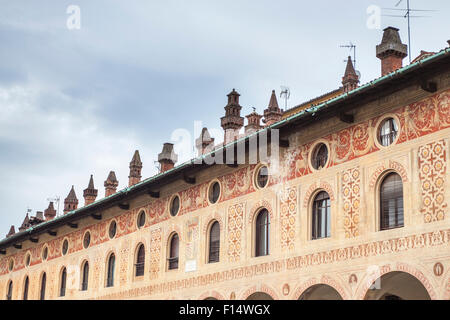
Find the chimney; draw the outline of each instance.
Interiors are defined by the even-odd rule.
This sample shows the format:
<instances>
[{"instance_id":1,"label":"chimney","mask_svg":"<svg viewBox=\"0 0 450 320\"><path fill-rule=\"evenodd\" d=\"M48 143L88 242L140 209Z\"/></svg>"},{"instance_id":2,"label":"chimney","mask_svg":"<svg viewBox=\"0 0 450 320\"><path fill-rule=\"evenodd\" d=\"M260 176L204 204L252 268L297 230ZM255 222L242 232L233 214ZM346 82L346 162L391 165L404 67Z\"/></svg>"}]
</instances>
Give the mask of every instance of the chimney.
<instances>
[{"instance_id":1,"label":"chimney","mask_svg":"<svg viewBox=\"0 0 450 320\"><path fill-rule=\"evenodd\" d=\"M174 151L173 144L169 143L165 143L163 146L163 150L162 151L158 156L158 161L160 164L160 173L166 172L167 171L173 168L178 159L178 157L175 153Z\"/></svg>"},{"instance_id":2,"label":"chimney","mask_svg":"<svg viewBox=\"0 0 450 320\"><path fill-rule=\"evenodd\" d=\"M94 203L98 194L98 190L94 188L93 175L91 175L89 183L87 189L84 190L83 195L83 196L85 200L85 206Z\"/></svg>"},{"instance_id":3,"label":"chimney","mask_svg":"<svg viewBox=\"0 0 450 320\"><path fill-rule=\"evenodd\" d=\"M261 129L262 127L260 123L261 119L263 116L257 113L256 112L255 108L254 111L250 114L246 116L248 123L247 127L246 125L245 128L245 133L246 135L251 134Z\"/></svg>"},{"instance_id":4,"label":"chimney","mask_svg":"<svg viewBox=\"0 0 450 320\"><path fill-rule=\"evenodd\" d=\"M344 76L342 79L342 83L344 88L344 92L348 92L353 90L357 88L359 83L359 78L354 68L351 57L349 55L346 68Z\"/></svg>"},{"instance_id":5,"label":"chimney","mask_svg":"<svg viewBox=\"0 0 450 320\"><path fill-rule=\"evenodd\" d=\"M200 136L196 141L196 147L198 151L198 156L202 156L202 155L212 151L212 150L214 146L214 141L215 139L211 137L209 132L207 128L203 128Z\"/></svg>"},{"instance_id":6,"label":"chimney","mask_svg":"<svg viewBox=\"0 0 450 320\"><path fill-rule=\"evenodd\" d=\"M108 197L116 193L117 188L119 183L117 179L114 171L111 171L108 176L106 181L104 182L105 192L105 197Z\"/></svg>"},{"instance_id":7,"label":"chimney","mask_svg":"<svg viewBox=\"0 0 450 320\"><path fill-rule=\"evenodd\" d=\"M44 220L43 212L41 211L37 211L36 214L36 219L41 221L45 221Z\"/></svg>"},{"instance_id":8,"label":"chimney","mask_svg":"<svg viewBox=\"0 0 450 320\"><path fill-rule=\"evenodd\" d=\"M56 210L54 208L54 203L52 202L50 202L48 207L44 212L44 216L46 221L48 221L54 219L56 216Z\"/></svg>"},{"instance_id":9,"label":"chimney","mask_svg":"<svg viewBox=\"0 0 450 320\"><path fill-rule=\"evenodd\" d=\"M7 238L10 237L15 234L15 228L13 224L10 229L8 234L6 236Z\"/></svg>"},{"instance_id":10,"label":"chimney","mask_svg":"<svg viewBox=\"0 0 450 320\"><path fill-rule=\"evenodd\" d=\"M129 166L130 170L129 181L129 187L133 186L141 181L141 174L142 164L138 150L136 150L132 159Z\"/></svg>"},{"instance_id":11,"label":"chimney","mask_svg":"<svg viewBox=\"0 0 450 320\"><path fill-rule=\"evenodd\" d=\"M268 126L269 126L281 120L282 116L282 112L278 105L277 98L275 92L273 89L268 108L264 110L264 116L263 123L264 123Z\"/></svg>"},{"instance_id":12,"label":"chimney","mask_svg":"<svg viewBox=\"0 0 450 320\"><path fill-rule=\"evenodd\" d=\"M407 45L403 44L401 41L399 33L399 29L393 27L389 27L385 29L384 28L384 32L381 44L376 46L376 55L381 61L382 77L400 68L403 66L402 61L407 55Z\"/></svg>"},{"instance_id":13,"label":"chimney","mask_svg":"<svg viewBox=\"0 0 450 320\"><path fill-rule=\"evenodd\" d=\"M64 202L64 214L66 214L72 211L77 209L78 204L78 200L75 193L74 187L73 185L69 193Z\"/></svg>"},{"instance_id":14,"label":"chimney","mask_svg":"<svg viewBox=\"0 0 450 320\"><path fill-rule=\"evenodd\" d=\"M228 103L225 107L226 112L225 116L221 118L221 125L224 130L224 145L225 145L237 139L238 138L240 129L244 126L244 118L240 116L240 112L242 108L239 103L240 94L233 89L231 93L227 95L228 97Z\"/></svg>"}]
</instances>

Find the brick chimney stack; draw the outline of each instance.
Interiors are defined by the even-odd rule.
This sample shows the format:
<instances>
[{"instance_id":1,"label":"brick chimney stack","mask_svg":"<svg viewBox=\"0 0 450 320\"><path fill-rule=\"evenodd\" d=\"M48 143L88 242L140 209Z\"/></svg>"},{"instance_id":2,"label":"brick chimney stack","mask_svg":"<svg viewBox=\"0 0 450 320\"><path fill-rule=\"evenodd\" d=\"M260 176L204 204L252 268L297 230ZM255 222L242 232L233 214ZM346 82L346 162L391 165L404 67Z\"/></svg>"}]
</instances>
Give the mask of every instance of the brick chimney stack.
<instances>
[{"instance_id":1,"label":"brick chimney stack","mask_svg":"<svg viewBox=\"0 0 450 320\"><path fill-rule=\"evenodd\" d=\"M240 129L244 126L244 118L240 116L240 112L242 108L239 103L240 94L233 89L231 93L227 95L228 97L228 103L225 107L226 112L225 116L221 118L221 125L224 131L224 145L225 145L237 139L239 134Z\"/></svg>"},{"instance_id":2,"label":"brick chimney stack","mask_svg":"<svg viewBox=\"0 0 450 320\"><path fill-rule=\"evenodd\" d=\"M74 187L73 185L69 193L64 202L64 214L66 214L72 211L77 209L78 204L78 200L75 193Z\"/></svg>"},{"instance_id":3,"label":"brick chimney stack","mask_svg":"<svg viewBox=\"0 0 450 320\"><path fill-rule=\"evenodd\" d=\"M376 46L376 56L381 60L382 76L384 76L400 68L402 68L403 64L403 60L407 55L407 45L403 44L401 41L399 33L399 29L393 27L389 27L385 29L384 28L384 32L381 44Z\"/></svg>"},{"instance_id":4,"label":"brick chimney stack","mask_svg":"<svg viewBox=\"0 0 450 320\"><path fill-rule=\"evenodd\" d=\"M105 197L108 197L116 193L117 188L119 183L117 179L114 171L111 171L108 176L106 181L104 182L105 192Z\"/></svg>"},{"instance_id":5,"label":"brick chimney stack","mask_svg":"<svg viewBox=\"0 0 450 320\"><path fill-rule=\"evenodd\" d=\"M351 57L349 55L346 68L344 76L342 80L342 83L344 88L344 92L348 92L353 90L357 88L359 83L359 79L354 68Z\"/></svg>"},{"instance_id":6,"label":"brick chimney stack","mask_svg":"<svg viewBox=\"0 0 450 320\"><path fill-rule=\"evenodd\" d=\"M174 149L174 145L170 143L164 143L163 148L162 152L158 155L158 161L160 164L160 173L162 173L174 168L175 163L178 161L178 156L175 154Z\"/></svg>"},{"instance_id":7,"label":"brick chimney stack","mask_svg":"<svg viewBox=\"0 0 450 320\"><path fill-rule=\"evenodd\" d=\"M263 116L259 114L254 110L253 112L246 116L248 123L247 127L246 125L245 128L245 133L246 135L251 134L261 129L262 127L260 123Z\"/></svg>"},{"instance_id":8,"label":"brick chimney stack","mask_svg":"<svg viewBox=\"0 0 450 320\"><path fill-rule=\"evenodd\" d=\"M48 207L44 212L44 216L46 221L53 220L56 216L57 212L56 211L54 208L54 203L52 202L50 202Z\"/></svg>"},{"instance_id":9,"label":"brick chimney stack","mask_svg":"<svg viewBox=\"0 0 450 320\"><path fill-rule=\"evenodd\" d=\"M132 159L129 166L130 170L129 181L129 187L133 186L141 181L141 176L142 164L138 150L136 150Z\"/></svg>"},{"instance_id":10,"label":"brick chimney stack","mask_svg":"<svg viewBox=\"0 0 450 320\"><path fill-rule=\"evenodd\" d=\"M282 112L278 105L276 94L274 89L272 92L268 108L264 110L264 116L263 123L264 123L268 126L269 126L281 120L282 116Z\"/></svg>"},{"instance_id":11,"label":"brick chimney stack","mask_svg":"<svg viewBox=\"0 0 450 320\"><path fill-rule=\"evenodd\" d=\"M83 196L85 200L85 206L94 203L98 194L98 190L94 188L93 175L91 175L90 180L88 186L88 188L84 190L83 195Z\"/></svg>"},{"instance_id":12,"label":"brick chimney stack","mask_svg":"<svg viewBox=\"0 0 450 320\"><path fill-rule=\"evenodd\" d=\"M212 138L207 128L203 128L200 137L196 139L196 147L198 151L198 156L202 156L202 155L212 151L214 147L214 138Z\"/></svg>"}]
</instances>

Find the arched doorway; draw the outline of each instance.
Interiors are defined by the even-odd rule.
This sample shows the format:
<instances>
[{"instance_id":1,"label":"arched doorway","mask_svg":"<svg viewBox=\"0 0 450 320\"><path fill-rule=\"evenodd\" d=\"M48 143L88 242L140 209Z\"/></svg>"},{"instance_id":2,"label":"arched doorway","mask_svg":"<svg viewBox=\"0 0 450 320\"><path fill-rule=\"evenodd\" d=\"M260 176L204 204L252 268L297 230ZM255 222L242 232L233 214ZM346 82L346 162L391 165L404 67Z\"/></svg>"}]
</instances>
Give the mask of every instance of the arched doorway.
<instances>
[{"instance_id":1,"label":"arched doorway","mask_svg":"<svg viewBox=\"0 0 450 320\"><path fill-rule=\"evenodd\" d=\"M266 293L262 292L256 292L252 294L245 300L274 300L271 296Z\"/></svg>"},{"instance_id":2,"label":"arched doorway","mask_svg":"<svg viewBox=\"0 0 450 320\"><path fill-rule=\"evenodd\" d=\"M372 284L365 296L364 300L431 300L429 293L420 281L408 273L396 271L395 272L391 272L384 275Z\"/></svg>"},{"instance_id":3,"label":"arched doorway","mask_svg":"<svg viewBox=\"0 0 450 320\"><path fill-rule=\"evenodd\" d=\"M305 290L299 298L299 300L343 300L340 294L332 287L328 285L324 284L317 284Z\"/></svg>"},{"instance_id":4,"label":"arched doorway","mask_svg":"<svg viewBox=\"0 0 450 320\"><path fill-rule=\"evenodd\" d=\"M208 297L203 300L207 301L216 301L219 299L212 297Z\"/></svg>"}]
</instances>

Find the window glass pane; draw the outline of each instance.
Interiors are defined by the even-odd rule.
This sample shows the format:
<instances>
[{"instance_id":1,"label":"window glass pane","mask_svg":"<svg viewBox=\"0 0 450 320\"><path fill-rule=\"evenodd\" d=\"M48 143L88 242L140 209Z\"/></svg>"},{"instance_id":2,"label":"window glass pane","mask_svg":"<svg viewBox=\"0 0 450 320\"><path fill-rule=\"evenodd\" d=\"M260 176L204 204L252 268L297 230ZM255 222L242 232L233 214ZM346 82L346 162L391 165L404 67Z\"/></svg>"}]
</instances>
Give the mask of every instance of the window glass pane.
<instances>
[{"instance_id":1,"label":"window glass pane","mask_svg":"<svg viewBox=\"0 0 450 320\"><path fill-rule=\"evenodd\" d=\"M256 234L255 241L255 256L264 256L269 254L269 215L268 210L264 209L258 214L255 227Z\"/></svg>"},{"instance_id":2,"label":"window glass pane","mask_svg":"<svg viewBox=\"0 0 450 320\"><path fill-rule=\"evenodd\" d=\"M312 222L312 240L317 239L329 237L331 236L331 204L329 196L326 192L320 192L316 197L313 203Z\"/></svg>"},{"instance_id":3,"label":"window glass pane","mask_svg":"<svg viewBox=\"0 0 450 320\"><path fill-rule=\"evenodd\" d=\"M45 272L42 276L41 284L40 299L41 300L45 300L46 281L46 274Z\"/></svg>"},{"instance_id":4,"label":"window glass pane","mask_svg":"<svg viewBox=\"0 0 450 320\"><path fill-rule=\"evenodd\" d=\"M216 220L211 227L210 233L209 254L209 261L210 263L219 261L220 245L220 226L218 222Z\"/></svg>"},{"instance_id":5,"label":"window glass pane","mask_svg":"<svg viewBox=\"0 0 450 320\"><path fill-rule=\"evenodd\" d=\"M384 179L381 185L380 190L380 229L383 230L402 227L404 226L403 207L403 189L401 177L395 173L391 173Z\"/></svg>"}]
</instances>

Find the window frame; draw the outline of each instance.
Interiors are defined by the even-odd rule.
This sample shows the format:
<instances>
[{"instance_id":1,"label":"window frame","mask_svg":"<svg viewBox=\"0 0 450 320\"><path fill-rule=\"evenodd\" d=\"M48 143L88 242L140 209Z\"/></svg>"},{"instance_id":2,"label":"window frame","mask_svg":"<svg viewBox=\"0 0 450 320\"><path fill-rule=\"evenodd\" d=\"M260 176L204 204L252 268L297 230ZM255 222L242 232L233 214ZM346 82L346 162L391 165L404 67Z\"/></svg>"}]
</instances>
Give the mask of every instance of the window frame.
<instances>
[{"instance_id":1,"label":"window frame","mask_svg":"<svg viewBox=\"0 0 450 320\"><path fill-rule=\"evenodd\" d=\"M29 281L30 283L29 277L27 274L25 277L23 289L23 301L28 300L29 290Z\"/></svg>"},{"instance_id":2,"label":"window frame","mask_svg":"<svg viewBox=\"0 0 450 320\"><path fill-rule=\"evenodd\" d=\"M106 288L110 288L114 287L115 276L116 260L115 254L116 253L112 252L107 256L106 271L106 281L105 286ZM112 267L111 264L111 260L112 262Z\"/></svg>"},{"instance_id":3,"label":"window frame","mask_svg":"<svg viewBox=\"0 0 450 320\"><path fill-rule=\"evenodd\" d=\"M331 210L332 206L331 203L331 197L329 193L325 190L320 189L316 192L312 198L311 204L310 209L311 207L310 233L310 240L314 241L323 239L327 239L331 238L332 234L332 214ZM318 210L326 209L325 216L325 236L321 232L323 228L322 225L323 212ZM319 201L323 201L326 200L327 202L325 207L323 206L317 207ZM318 199L320 195L327 195L323 199ZM320 215L320 220L316 220L318 215Z\"/></svg>"},{"instance_id":4,"label":"window frame","mask_svg":"<svg viewBox=\"0 0 450 320\"><path fill-rule=\"evenodd\" d=\"M169 238L168 247L167 263L168 262L167 266L167 270L170 271L178 270L179 268L179 260L180 242L180 238L177 232L173 232ZM172 255L173 253L172 251L173 247L172 242L173 242L175 237L176 237L178 242L177 245L177 252L176 256Z\"/></svg>"},{"instance_id":5,"label":"window frame","mask_svg":"<svg viewBox=\"0 0 450 320\"><path fill-rule=\"evenodd\" d=\"M81 286L80 291L84 291L82 292L88 291L89 285L89 277L90 269L89 262L90 261L86 260L82 263L81 272L81 279L80 284ZM86 272L86 268L87 266L87 270Z\"/></svg>"},{"instance_id":6,"label":"window frame","mask_svg":"<svg viewBox=\"0 0 450 320\"><path fill-rule=\"evenodd\" d=\"M41 276L40 281L39 299L40 300L45 300L46 288L47 277L46 276L46 272L44 271Z\"/></svg>"},{"instance_id":7,"label":"window frame","mask_svg":"<svg viewBox=\"0 0 450 320\"><path fill-rule=\"evenodd\" d=\"M138 244L135 254L134 265L134 276L137 278L143 277L145 274L145 260L146 252L144 242L143 244L142 242ZM141 251L142 248L142 260L143 261L139 262L141 257L140 255Z\"/></svg>"},{"instance_id":8,"label":"window frame","mask_svg":"<svg viewBox=\"0 0 450 320\"><path fill-rule=\"evenodd\" d=\"M207 264L211 264L220 262L220 258L221 232L221 227L220 222L214 219L209 224L209 226L207 236L207 258L206 260ZM212 237L211 237L213 229L216 225L218 228L218 238L219 239L214 242L218 242L218 247L212 252L213 249L212 244ZM217 260L216 260L211 259L213 258L212 253L216 254Z\"/></svg>"},{"instance_id":9,"label":"window frame","mask_svg":"<svg viewBox=\"0 0 450 320\"><path fill-rule=\"evenodd\" d=\"M271 222L270 211L264 207L257 210L254 217L253 230L254 228L254 234L253 238L254 244L253 257L262 257L270 255L270 237L271 239L270 232L270 226ZM264 248L260 248L261 240L261 236L260 231L264 231ZM266 217L264 223L258 223L259 220L264 211L266 213Z\"/></svg>"},{"instance_id":10,"label":"window frame","mask_svg":"<svg viewBox=\"0 0 450 320\"><path fill-rule=\"evenodd\" d=\"M405 227L405 210L404 185L403 180L401 176L397 171L389 170L382 175L379 180L377 191L377 208L378 206L377 215L377 231L386 231L398 229ZM389 177L395 175L398 177L398 181L401 185L401 191L402 213L401 211L403 223L401 225L396 223L393 227L383 227L383 203L384 197L383 199L382 191L383 185ZM395 220L399 220L398 213L397 211L398 207L396 207L396 213ZM396 204L400 197L396 197Z\"/></svg>"},{"instance_id":11,"label":"window frame","mask_svg":"<svg viewBox=\"0 0 450 320\"><path fill-rule=\"evenodd\" d=\"M59 292L59 297L65 297L66 293L67 285L67 270L65 266L63 267L62 267L60 275Z\"/></svg>"},{"instance_id":12,"label":"window frame","mask_svg":"<svg viewBox=\"0 0 450 320\"><path fill-rule=\"evenodd\" d=\"M11 301L13 296L13 292L14 286L13 288L14 283L13 285L13 281L12 279L8 281L6 296L6 300Z\"/></svg>"}]
</instances>

